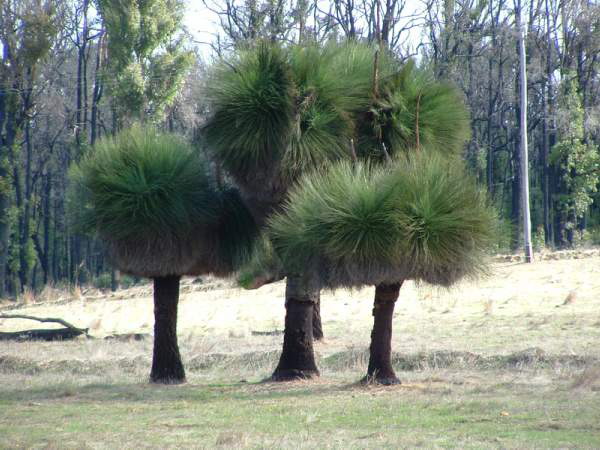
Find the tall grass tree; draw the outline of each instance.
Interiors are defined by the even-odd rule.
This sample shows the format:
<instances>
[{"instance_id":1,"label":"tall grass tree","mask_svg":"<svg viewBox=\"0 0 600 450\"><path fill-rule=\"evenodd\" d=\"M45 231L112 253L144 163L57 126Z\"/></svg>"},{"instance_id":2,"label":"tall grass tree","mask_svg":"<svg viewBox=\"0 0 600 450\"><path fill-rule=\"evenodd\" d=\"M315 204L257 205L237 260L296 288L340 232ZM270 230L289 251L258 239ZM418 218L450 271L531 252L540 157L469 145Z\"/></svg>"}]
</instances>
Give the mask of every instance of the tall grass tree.
<instances>
[{"instance_id":1,"label":"tall grass tree","mask_svg":"<svg viewBox=\"0 0 600 450\"><path fill-rule=\"evenodd\" d=\"M115 136L102 139L71 171L71 210L74 221L81 231L93 232L105 243L110 257L118 268L125 273L154 279L154 345L150 381L157 383L174 384L186 381L177 341L177 314L180 278L185 275L196 275L211 273L222 276L231 274L242 262L251 249L256 230L253 219L236 191L230 188L217 188L210 178L206 162L181 138L174 135L160 133L151 128L133 127Z\"/></svg>"},{"instance_id":2,"label":"tall grass tree","mask_svg":"<svg viewBox=\"0 0 600 450\"><path fill-rule=\"evenodd\" d=\"M204 135L210 149L239 186L246 201L260 223L279 210L289 189L303 173L324 167L336 161L353 158L387 161L391 154L410 152L425 146L444 152L459 153L469 132L468 113L454 88L436 82L425 72L409 63L401 67L385 52L376 57L374 48L358 44L332 45L321 48L310 46L284 48L274 43L259 43L217 66L208 89L213 112L204 128ZM310 320L299 316L314 313L318 289L302 269L293 273L287 272L286 306L288 313L295 302L303 301L303 308L296 308L296 320L287 319L282 358L274 375L274 379L286 379L289 374L302 374L304 368L287 364L296 358L287 354L287 349L301 348L303 332L288 333L288 325L297 322L306 324L295 328L305 329ZM293 346L286 345L296 339L300 340Z\"/></svg>"},{"instance_id":3,"label":"tall grass tree","mask_svg":"<svg viewBox=\"0 0 600 450\"><path fill-rule=\"evenodd\" d=\"M485 271L485 251L494 231L494 214L486 205L486 200L460 162L449 160L438 155L425 153L408 158L400 157L387 166L340 163L325 172L320 171L306 177L290 194L283 210L270 219L270 231L274 247L287 271L291 273L310 266L312 275L308 282L328 288L376 286L373 311L374 323L371 339L368 370L365 380L385 384L399 383L391 363L392 322L394 307L402 285L407 279L448 287L464 277L475 277Z\"/></svg>"}]
</instances>

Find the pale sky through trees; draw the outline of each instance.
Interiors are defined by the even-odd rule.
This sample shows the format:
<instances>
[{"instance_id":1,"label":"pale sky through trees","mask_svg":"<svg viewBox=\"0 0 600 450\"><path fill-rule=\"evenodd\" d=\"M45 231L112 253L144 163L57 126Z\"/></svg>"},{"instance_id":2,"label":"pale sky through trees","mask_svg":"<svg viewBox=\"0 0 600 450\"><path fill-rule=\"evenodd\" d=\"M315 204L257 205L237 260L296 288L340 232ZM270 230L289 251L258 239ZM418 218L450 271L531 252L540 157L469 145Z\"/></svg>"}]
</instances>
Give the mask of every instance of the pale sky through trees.
<instances>
[{"instance_id":1,"label":"pale sky through trees","mask_svg":"<svg viewBox=\"0 0 600 450\"><path fill-rule=\"evenodd\" d=\"M191 32L195 39L206 40L210 40L213 34L218 31L218 26L216 22L216 16L205 7L201 1L197 0L185 0L186 8L186 12L184 21L187 28Z\"/></svg>"},{"instance_id":2,"label":"pale sky through trees","mask_svg":"<svg viewBox=\"0 0 600 450\"><path fill-rule=\"evenodd\" d=\"M185 11L184 23L194 40L194 44L199 50L203 58L209 58L211 54L211 49L210 45L215 39L220 27L218 16L207 8L201 0L185 0L186 12ZM416 15L423 10L423 2L419 0L406 0L406 9L403 15L407 21L412 19L409 16ZM424 37L422 34L423 29L419 26L407 31L409 35L408 41L414 50ZM324 2L322 8L326 9L327 2Z\"/></svg>"}]
</instances>

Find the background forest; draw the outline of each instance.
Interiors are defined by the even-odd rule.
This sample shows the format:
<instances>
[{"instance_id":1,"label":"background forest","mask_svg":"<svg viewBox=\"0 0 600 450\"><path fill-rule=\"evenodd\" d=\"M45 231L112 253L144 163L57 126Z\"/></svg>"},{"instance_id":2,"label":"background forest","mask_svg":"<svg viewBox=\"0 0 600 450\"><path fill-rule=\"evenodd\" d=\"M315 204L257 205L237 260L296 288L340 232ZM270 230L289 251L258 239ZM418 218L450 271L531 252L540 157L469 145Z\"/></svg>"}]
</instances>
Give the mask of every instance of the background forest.
<instances>
[{"instance_id":1,"label":"background forest","mask_svg":"<svg viewBox=\"0 0 600 450\"><path fill-rule=\"evenodd\" d=\"M37 290L47 284L96 283L100 288L118 284L117 276L108 263L101 242L78 234L67 217L70 199L67 194L68 169L102 136L111 135L137 119L186 136L201 151L207 151L198 130L208 113L204 97L205 69L212 60L257 39L300 42L352 39L382 44L401 60L415 59L419 65L428 67L438 78L458 85L471 112L471 137L463 153L480 184L487 189L504 222L496 241L499 252L520 246L520 140L518 14L521 7L526 33L530 196L535 245L559 248L600 242L600 196L597 191L600 178L600 5L590 0L335 0L319 1L297 0L197 0L200 10L216 22L214 35L199 38L184 27L187 5L178 0L0 0L0 40L2 44L0 70L0 297L16 296L27 290Z\"/></svg>"}]
</instances>

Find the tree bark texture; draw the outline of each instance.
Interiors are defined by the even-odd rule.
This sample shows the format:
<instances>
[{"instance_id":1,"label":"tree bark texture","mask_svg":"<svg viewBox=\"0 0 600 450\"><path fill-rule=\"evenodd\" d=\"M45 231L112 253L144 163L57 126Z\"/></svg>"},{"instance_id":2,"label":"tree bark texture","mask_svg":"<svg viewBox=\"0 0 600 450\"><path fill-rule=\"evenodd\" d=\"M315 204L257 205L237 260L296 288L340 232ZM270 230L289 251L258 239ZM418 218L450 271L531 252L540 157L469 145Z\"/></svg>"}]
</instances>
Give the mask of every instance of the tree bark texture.
<instances>
[{"instance_id":1,"label":"tree bark texture","mask_svg":"<svg viewBox=\"0 0 600 450\"><path fill-rule=\"evenodd\" d=\"M176 384L185 382L185 373L178 348L177 337L177 313L180 276L167 276L165 277L158 277L154 279L154 313L155 317L153 358L150 379L152 383Z\"/></svg>"},{"instance_id":2,"label":"tree bark texture","mask_svg":"<svg viewBox=\"0 0 600 450\"><path fill-rule=\"evenodd\" d=\"M313 339L316 341L322 340L324 337L321 318L320 309L320 291L319 293L313 307L312 325L313 333Z\"/></svg>"},{"instance_id":3,"label":"tree bark texture","mask_svg":"<svg viewBox=\"0 0 600 450\"><path fill-rule=\"evenodd\" d=\"M391 363L391 347L393 314L396 300L397 300L402 282L391 284L381 284L376 286L373 311L374 323L371 335L371 339L369 360L367 376L363 381L367 383L374 383L386 385L400 384L400 380L396 376Z\"/></svg>"},{"instance_id":4,"label":"tree bark texture","mask_svg":"<svg viewBox=\"0 0 600 450\"><path fill-rule=\"evenodd\" d=\"M286 312L283 348L279 363L272 376L273 381L285 381L297 379L307 379L319 376L319 372L315 360L313 346L313 315L314 305L318 298L319 292L319 287L316 277L312 274L304 274L300 275L288 275L286 283Z\"/></svg>"}]
</instances>

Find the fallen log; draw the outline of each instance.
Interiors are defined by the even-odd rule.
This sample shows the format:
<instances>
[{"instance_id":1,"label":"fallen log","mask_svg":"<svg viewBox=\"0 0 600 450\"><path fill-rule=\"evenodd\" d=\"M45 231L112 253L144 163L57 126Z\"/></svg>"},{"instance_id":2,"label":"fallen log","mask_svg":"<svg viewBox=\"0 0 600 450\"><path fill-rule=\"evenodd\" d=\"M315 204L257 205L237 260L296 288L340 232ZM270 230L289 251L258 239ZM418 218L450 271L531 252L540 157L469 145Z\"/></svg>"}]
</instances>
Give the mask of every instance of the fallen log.
<instances>
[{"instance_id":1,"label":"fallen log","mask_svg":"<svg viewBox=\"0 0 600 450\"><path fill-rule=\"evenodd\" d=\"M88 328L83 329L79 328L60 318L42 318L33 316L14 314L0 314L0 319L24 319L33 320L44 323L58 323L64 326L64 328L52 329L33 329L14 332L0 332L0 341L13 340L19 341L30 340L56 341L73 339L83 334L88 335Z\"/></svg>"},{"instance_id":2,"label":"fallen log","mask_svg":"<svg viewBox=\"0 0 600 450\"><path fill-rule=\"evenodd\" d=\"M0 332L0 341L12 340L19 341L33 340L54 341L70 340L87 333L87 329L78 330L67 328L60 328L58 329L37 329L25 330L14 332Z\"/></svg>"}]
</instances>

